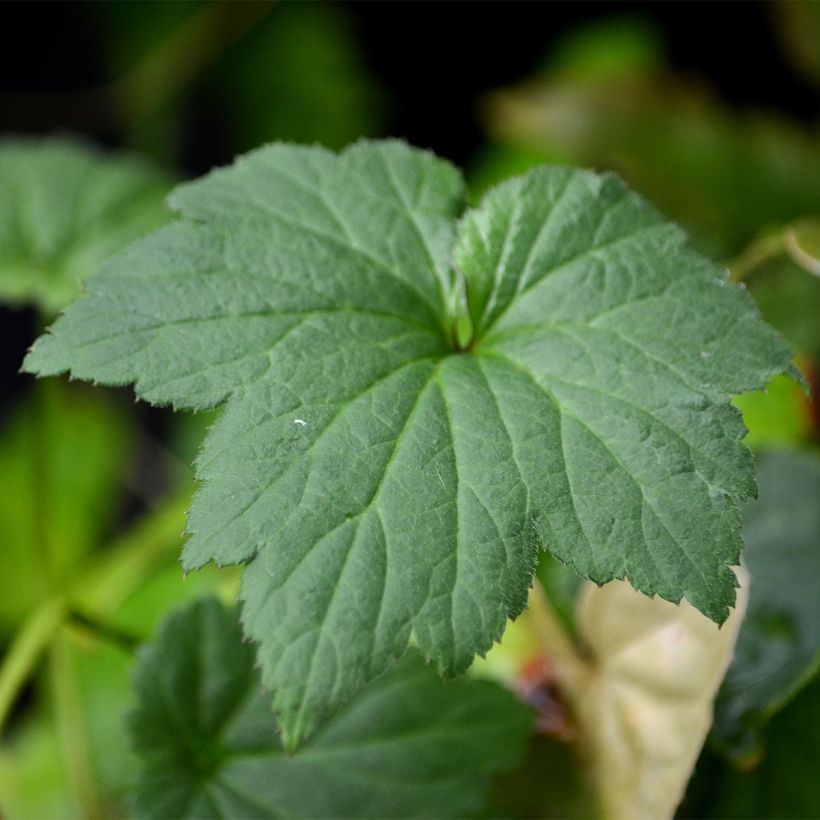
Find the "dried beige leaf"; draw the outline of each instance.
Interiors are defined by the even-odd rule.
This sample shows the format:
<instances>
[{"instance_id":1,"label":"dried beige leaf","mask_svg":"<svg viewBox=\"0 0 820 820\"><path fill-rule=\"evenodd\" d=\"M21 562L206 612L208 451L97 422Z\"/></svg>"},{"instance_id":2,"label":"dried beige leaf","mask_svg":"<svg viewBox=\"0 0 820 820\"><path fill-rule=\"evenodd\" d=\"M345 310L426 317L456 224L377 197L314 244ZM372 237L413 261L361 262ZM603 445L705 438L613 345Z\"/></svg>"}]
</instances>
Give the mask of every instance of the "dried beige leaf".
<instances>
[{"instance_id":1,"label":"dried beige leaf","mask_svg":"<svg viewBox=\"0 0 820 820\"><path fill-rule=\"evenodd\" d=\"M671 818L679 803L712 721L714 699L732 656L747 597L745 585L739 590L738 603L727 622L720 628L683 600L680 605L638 594L627 582L615 581L600 588L589 583L580 595L577 614L579 631L592 656L589 675L579 682L573 697L583 745L593 772L603 813L607 818Z\"/></svg>"}]
</instances>

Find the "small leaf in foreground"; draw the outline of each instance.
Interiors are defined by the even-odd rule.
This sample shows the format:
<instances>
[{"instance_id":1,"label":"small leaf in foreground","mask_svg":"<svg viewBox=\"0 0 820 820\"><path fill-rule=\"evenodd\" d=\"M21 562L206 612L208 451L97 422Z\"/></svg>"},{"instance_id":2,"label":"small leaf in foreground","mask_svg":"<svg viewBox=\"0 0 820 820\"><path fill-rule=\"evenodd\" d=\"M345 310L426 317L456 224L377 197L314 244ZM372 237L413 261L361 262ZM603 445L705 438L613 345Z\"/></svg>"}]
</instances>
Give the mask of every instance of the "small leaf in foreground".
<instances>
[{"instance_id":1,"label":"small leaf in foreground","mask_svg":"<svg viewBox=\"0 0 820 820\"><path fill-rule=\"evenodd\" d=\"M142 818L265 817L451 817L480 808L491 773L512 767L523 749L532 723L531 713L505 690L486 682L463 680L445 683L414 653L351 700L295 756L287 756L280 742L268 695L263 693L254 664L254 649L245 642L235 613L209 597L169 616L154 643L141 652L134 675L139 704L130 717L131 732L141 764L133 813Z\"/></svg>"},{"instance_id":2,"label":"small leaf in foreground","mask_svg":"<svg viewBox=\"0 0 820 820\"><path fill-rule=\"evenodd\" d=\"M163 202L171 181L147 163L128 156L109 155L74 140L63 139L5 138L0 141L0 301L33 303L49 314L57 311L78 294L80 282L129 242L168 220L168 214Z\"/></svg>"},{"instance_id":3,"label":"small leaf in foreground","mask_svg":"<svg viewBox=\"0 0 820 820\"><path fill-rule=\"evenodd\" d=\"M762 387L789 364L790 351L722 271L684 246L684 236L614 177L560 167L542 167L493 189L477 209L464 213L464 188L459 172L441 159L395 142L359 143L338 155L317 148L271 145L174 192L170 201L182 218L136 243L108 264L26 358L25 368L43 375L64 372L107 384L134 383L138 395L154 403L194 409L226 404L197 461L202 487L190 512L184 567L246 563L241 591L245 632L260 644L259 659L289 749L348 698L402 655L412 633L421 652L449 676L462 671L501 636L507 621L525 607L539 544L598 584L625 577L639 590L678 602L683 596L714 620L724 621L735 598L734 566L740 553L737 501L754 494L751 455L740 442L745 427L729 396Z\"/></svg>"}]
</instances>

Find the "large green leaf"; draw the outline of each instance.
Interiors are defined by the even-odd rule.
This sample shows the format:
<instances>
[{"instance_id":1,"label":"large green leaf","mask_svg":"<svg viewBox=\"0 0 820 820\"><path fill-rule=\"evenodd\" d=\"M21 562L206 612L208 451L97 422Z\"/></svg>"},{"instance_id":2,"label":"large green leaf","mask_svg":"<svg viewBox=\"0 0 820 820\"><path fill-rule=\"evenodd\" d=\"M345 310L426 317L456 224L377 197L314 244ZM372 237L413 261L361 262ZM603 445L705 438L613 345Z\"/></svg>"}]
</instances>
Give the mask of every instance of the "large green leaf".
<instances>
[{"instance_id":1,"label":"large green leaf","mask_svg":"<svg viewBox=\"0 0 820 820\"><path fill-rule=\"evenodd\" d=\"M684 596L715 620L724 620L733 601L739 548L737 500L754 493L750 453L739 443L744 427L729 394L761 387L789 363L788 349L722 272L686 248L681 234L614 178L563 168L543 168L494 190L455 230L465 194L457 171L429 154L389 142L359 144L338 155L316 148L271 145L172 194L182 219L130 247L89 283L89 295L75 303L31 352L24 367L44 375L62 372L110 384L134 382L138 394L151 402L192 409L227 403L197 462L202 488L190 514L184 566L246 562L242 590L245 631L260 643L260 659L289 747L405 651L410 635L446 675L462 671L501 635L507 619L523 609L539 543L597 583L627 576L639 590L676 601Z\"/></svg>"},{"instance_id":2,"label":"large green leaf","mask_svg":"<svg viewBox=\"0 0 820 820\"><path fill-rule=\"evenodd\" d=\"M738 755L750 754L755 732L776 712L815 674L820 664L820 622L817 603L817 579L820 575L820 459L815 454L773 450L762 458L760 468L760 499L748 506L745 515L744 539L748 547L745 557L751 580L748 613L739 637L735 656L717 703L714 736Z\"/></svg>"},{"instance_id":3,"label":"large green leaf","mask_svg":"<svg viewBox=\"0 0 820 820\"><path fill-rule=\"evenodd\" d=\"M490 773L511 767L523 749L532 720L529 710L496 684L466 680L445 684L414 654L362 691L294 756L287 756L279 740L276 724L254 668L254 650L242 640L242 631L234 613L208 597L168 617L155 643L141 653L134 676L139 703L129 722L141 764L134 813L139 817L452 817L480 807Z\"/></svg>"},{"instance_id":4,"label":"large green leaf","mask_svg":"<svg viewBox=\"0 0 820 820\"><path fill-rule=\"evenodd\" d=\"M64 139L7 138L0 141L0 299L12 302L33 302L49 314L62 307L79 292L79 283L106 259L130 241L167 220L168 214L162 202L170 186L169 179L148 164L131 157L109 156L81 143Z\"/></svg>"}]
</instances>

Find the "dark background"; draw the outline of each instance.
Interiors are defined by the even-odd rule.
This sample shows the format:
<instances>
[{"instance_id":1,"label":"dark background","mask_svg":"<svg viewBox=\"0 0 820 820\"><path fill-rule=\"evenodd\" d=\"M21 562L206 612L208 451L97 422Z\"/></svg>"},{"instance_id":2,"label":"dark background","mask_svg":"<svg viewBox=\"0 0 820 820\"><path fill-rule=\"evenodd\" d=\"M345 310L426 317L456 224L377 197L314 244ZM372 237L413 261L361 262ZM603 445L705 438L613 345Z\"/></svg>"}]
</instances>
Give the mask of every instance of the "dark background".
<instances>
[{"instance_id":1,"label":"dark background","mask_svg":"<svg viewBox=\"0 0 820 820\"><path fill-rule=\"evenodd\" d=\"M391 99L390 133L431 149L463 165L483 139L475 108L476 99L485 91L527 77L564 33L585 22L620 14L640 15L656 26L666 44L670 68L705 78L729 103L757 107L774 107L808 120L817 114L815 91L785 63L771 23L771 2L530 2L395 2L376 0L372 2L340 2L359 37L368 66L386 88ZM103 30L94 12L96 3L5 0L0 6L0 29L3 33L0 55L0 131L37 133L67 126L97 133L103 140L116 144L117 134L81 112L64 108L54 96L96 85L106 77L101 61ZM230 159L219 125L218 102L206 87L198 89L183 160L185 170L194 176ZM145 10L149 15L154 2L134 2ZM49 96L36 106L28 94Z\"/></svg>"},{"instance_id":2,"label":"dark background","mask_svg":"<svg viewBox=\"0 0 820 820\"><path fill-rule=\"evenodd\" d=\"M816 114L816 93L784 60L771 19L772 4L752 2L382 2L338 2L358 41L366 67L385 90L385 132L437 151L462 166L470 161L484 138L477 112L477 101L485 91L528 77L565 33L585 22L620 15L640 16L657 29L664 41L670 70L702 79L729 103L742 107L776 108L808 123ZM6 0L0 4L0 133L76 132L111 146L119 146L124 138L114 113L85 98L84 91L111 80L104 61L107 32L99 2L21 2ZM210 84L207 71L189 89L176 166L193 177L230 160L234 152L225 124L224 97ZM5 341L0 352L0 396L3 404L29 381L17 375L17 368L37 329L33 312L0 309L0 323ZM155 15L163 3L135 2L114 4L125 18ZM246 4L236 0L231 4L239 15Z\"/></svg>"}]
</instances>

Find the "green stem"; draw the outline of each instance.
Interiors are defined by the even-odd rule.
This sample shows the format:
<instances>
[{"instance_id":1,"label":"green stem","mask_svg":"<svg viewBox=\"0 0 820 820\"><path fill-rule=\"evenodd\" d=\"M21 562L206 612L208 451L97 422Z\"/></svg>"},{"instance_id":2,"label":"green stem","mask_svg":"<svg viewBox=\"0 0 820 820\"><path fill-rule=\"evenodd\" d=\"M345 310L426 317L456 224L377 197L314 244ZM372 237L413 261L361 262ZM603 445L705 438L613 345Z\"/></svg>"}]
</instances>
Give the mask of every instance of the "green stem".
<instances>
[{"instance_id":1,"label":"green stem","mask_svg":"<svg viewBox=\"0 0 820 820\"><path fill-rule=\"evenodd\" d=\"M753 242L734 260L728 266L732 280L738 282L743 281L764 264L785 253L782 231L771 235L762 237Z\"/></svg>"},{"instance_id":2,"label":"green stem","mask_svg":"<svg viewBox=\"0 0 820 820\"><path fill-rule=\"evenodd\" d=\"M185 489L168 499L154 512L138 522L132 530L119 540L103 558L98 557L88 568L74 587L72 599L82 611L103 617L112 613L167 559L171 551L179 548L187 508L190 504L191 488L186 485Z\"/></svg>"},{"instance_id":3,"label":"green stem","mask_svg":"<svg viewBox=\"0 0 820 820\"><path fill-rule=\"evenodd\" d=\"M41 606L26 620L14 638L0 669L0 732L9 715L20 690L31 674L39 659L61 624L65 614L66 608L63 599L55 598Z\"/></svg>"},{"instance_id":4,"label":"green stem","mask_svg":"<svg viewBox=\"0 0 820 820\"><path fill-rule=\"evenodd\" d=\"M0 668L0 733L22 687L31 675L38 661L71 609L82 612L86 618L102 623L169 556L170 548L177 549L186 511L190 498L190 488L165 501L160 509L140 522L107 552L103 560L97 557L65 594L48 600L26 620L15 636Z\"/></svg>"},{"instance_id":5,"label":"green stem","mask_svg":"<svg viewBox=\"0 0 820 820\"><path fill-rule=\"evenodd\" d=\"M579 690L589 679L592 673L590 666L578 650L574 642L565 629L540 583L536 582L531 590L529 598L529 608L535 633L539 641L542 650L550 660L558 685L568 702L574 702Z\"/></svg>"},{"instance_id":6,"label":"green stem","mask_svg":"<svg viewBox=\"0 0 820 820\"><path fill-rule=\"evenodd\" d=\"M97 817L99 804L91 763L87 733L84 721L84 713L69 647L63 639L52 642L49 654L49 667L51 691L64 767L68 775L71 789L81 810L86 817Z\"/></svg>"},{"instance_id":7,"label":"green stem","mask_svg":"<svg viewBox=\"0 0 820 820\"><path fill-rule=\"evenodd\" d=\"M68 623L74 626L94 639L120 648L129 653L134 651L141 641L139 637L124 629L101 618L73 609L68 612Z\"/></svg>"},{"instance_id":8,"label":"green stem","mask_svg":"<svg viewBox=\"0 0 820 820\"><path fill-rule=\"evenodd\" d=\"M261 0L251 3L239 3L220 0L207 3L194 12L168 37L145 55L126 74L109 86L108 91L114 99L120 102L129 128L144 120L165 105L222 53L263 18L273 5L274 0Z\"/></svg>"}]
</instances>

